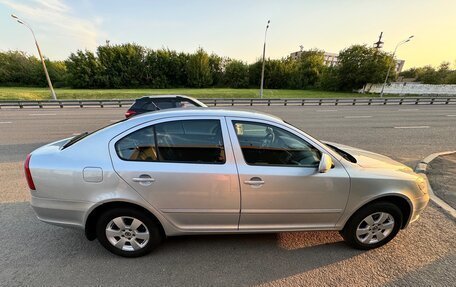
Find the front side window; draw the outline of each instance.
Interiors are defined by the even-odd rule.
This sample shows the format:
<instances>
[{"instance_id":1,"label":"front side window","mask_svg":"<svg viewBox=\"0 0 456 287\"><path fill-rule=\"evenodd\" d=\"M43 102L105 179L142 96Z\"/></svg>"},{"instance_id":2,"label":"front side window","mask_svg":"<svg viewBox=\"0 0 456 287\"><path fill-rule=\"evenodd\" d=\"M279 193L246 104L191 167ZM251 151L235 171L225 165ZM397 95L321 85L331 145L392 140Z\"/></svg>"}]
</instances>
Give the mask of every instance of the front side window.
<instances>
[{"instance_id":1,"label":"front side window","mask_svg":"<svg viewBox=\"0 0 456 287\"><path fill-rule=\"evenodd\" d=\"M115 145L116 152L121 159L135 161L148 161L171 162L218 164L225 163L225 155L220 120L183 120L162 123L147 127L136 131L120 139Z\"/></svg>"},{"instance_id":2,"label":"front side window","mask_svg":"<svg viewBox=\"0 0 456 287\"><path fill-rule=\"evenodd\" d=\"M304 140L285 130L271 125L261 123L240 121L234 121L233 125L241 147L244 158L247 164L252 165L298 166L313 167L318 166L321 156L321 152Z\"/></svg>"}]
</instances>

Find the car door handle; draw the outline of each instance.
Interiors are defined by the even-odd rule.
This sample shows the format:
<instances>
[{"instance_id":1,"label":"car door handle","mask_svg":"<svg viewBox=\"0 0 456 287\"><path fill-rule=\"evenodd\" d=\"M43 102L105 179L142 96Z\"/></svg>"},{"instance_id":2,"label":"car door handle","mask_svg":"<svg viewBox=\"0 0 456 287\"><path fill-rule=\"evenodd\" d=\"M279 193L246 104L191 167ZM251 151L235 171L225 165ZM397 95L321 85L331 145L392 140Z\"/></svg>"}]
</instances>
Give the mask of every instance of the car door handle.
<instances>
[{"instance_id":1,"label":"car door handle","mask_svg":"<svg viewBox=\"0 0 456 287\"><path fill-rule=\"evenodd\" d=\"M148 178L140 177L138 178L132 178L132 181L137 182L153 182L156 180L152 178Z\"/></svg>"},{"instance_id":2,"label":"car door handle","mask_svg":"<svg viewBox=\"0 0 456 287\"><path fill-rule=\"evenodd\" d=\"M265 183L261 178L257 177L253 177L249 180L245 180L244 183L250 185L261 185Z\"/></svg>"}]
</instances>

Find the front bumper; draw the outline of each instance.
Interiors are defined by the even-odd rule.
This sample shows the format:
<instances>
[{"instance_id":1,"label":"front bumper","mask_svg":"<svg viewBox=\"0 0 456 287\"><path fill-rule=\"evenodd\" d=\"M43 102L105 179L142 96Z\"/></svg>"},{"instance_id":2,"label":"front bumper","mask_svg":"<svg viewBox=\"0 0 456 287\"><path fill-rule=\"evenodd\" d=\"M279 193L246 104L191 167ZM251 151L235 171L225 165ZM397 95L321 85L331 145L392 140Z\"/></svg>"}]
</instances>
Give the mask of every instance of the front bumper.
<instances>
[{"instance_id":1,"label":"front bumper","mask_svg":"<svg viewBox=\"0 0 456 287\"><path fill-rule=\"evenodd\" d=\"M59 200L32 196L31 199L31 205L35 212L38 219L44 222L60 226L84 229L85 228L84 223L85 216L87 212L93 204L92 202Z\"/></svg>"},{"instance_id":2,"label":"front bumper","mask_svg":"<svg viewBox=\"0 0 456 287\"><path fill-rule=\"evenodd\" d=\"M407 225L407 226L411 223L419 219L420 215L424 210L426 207L428 203L430 198L429 193L427 193L422 196L423 197L415 198L413 201L413 210L409 221Z\"/></svg>"}]
</instances>

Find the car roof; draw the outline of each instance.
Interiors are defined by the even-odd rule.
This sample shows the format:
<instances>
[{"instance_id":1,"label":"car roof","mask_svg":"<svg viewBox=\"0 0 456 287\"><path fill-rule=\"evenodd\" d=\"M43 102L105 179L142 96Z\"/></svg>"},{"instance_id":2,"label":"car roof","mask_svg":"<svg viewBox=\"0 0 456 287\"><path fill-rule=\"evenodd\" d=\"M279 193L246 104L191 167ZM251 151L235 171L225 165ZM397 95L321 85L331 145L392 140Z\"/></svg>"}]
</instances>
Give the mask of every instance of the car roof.
<instances>
[{"instance_id":1,"label":"car roof","mask_svg":"<svg viewBox=\"0 0 456 287\"><path fill-rule=\"evenodd\" d=\"M192 99L194 98L183 95L147 95L142 97L137 99L137 100L150 99L167 98L181 98Z\"/></svg>"},{"instance_id":2,"label":"car roof","mask_svg":"<svg viewBox=\"0 0 456 287\"><path fill-rule=\"evenodd\" d=\"M256 111L235 109L226 109L199 107L195 108L177 108L154 111L149 112L138 115L127 120L130 121L135 121L142 122L150 120L168 117L196 116L215 116L238 117L243 117L259 119L280 122L284 121L280 118L269 114Z\"/></svg>"}]
</instances>

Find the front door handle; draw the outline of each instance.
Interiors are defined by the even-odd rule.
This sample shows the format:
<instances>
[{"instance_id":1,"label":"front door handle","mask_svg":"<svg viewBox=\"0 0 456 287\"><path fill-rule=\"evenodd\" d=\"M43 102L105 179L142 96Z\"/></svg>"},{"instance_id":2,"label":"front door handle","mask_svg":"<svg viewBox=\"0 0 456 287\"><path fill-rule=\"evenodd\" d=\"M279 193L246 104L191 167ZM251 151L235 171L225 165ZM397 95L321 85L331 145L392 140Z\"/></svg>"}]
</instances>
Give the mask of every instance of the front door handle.
<instances>
[{"instance_id":1,"label":"front door handle","mask_svg":"<svg viewBox=\"0 0 456 287\"><path fill-rule=\"evenodd\" d=\"M152 178L132 178L132 181L137 182L153 182L156 181Z\"/></svg>"},{"instance_id":2,"label":"front door handle","mask_svg":"<svg viewBox=\"0 0 456 287\"><path fill-rule=\"evenodd\" d=\"M249 180L245 180L244 183L249 185L256 186L260 186L264 184L265 183L261 178L257 177L253 177Z\"/></svg>"}]
</instances>

